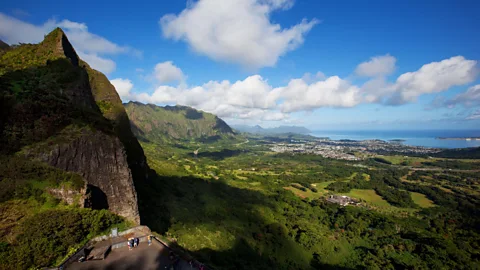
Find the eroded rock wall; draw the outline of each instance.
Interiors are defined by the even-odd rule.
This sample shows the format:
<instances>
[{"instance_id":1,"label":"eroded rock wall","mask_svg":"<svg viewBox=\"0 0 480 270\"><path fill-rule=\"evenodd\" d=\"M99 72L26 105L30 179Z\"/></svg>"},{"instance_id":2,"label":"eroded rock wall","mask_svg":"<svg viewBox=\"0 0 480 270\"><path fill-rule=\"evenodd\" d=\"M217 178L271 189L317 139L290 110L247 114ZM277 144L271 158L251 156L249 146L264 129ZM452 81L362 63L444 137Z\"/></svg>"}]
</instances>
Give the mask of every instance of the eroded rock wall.
<instances>
[{"instance_id":1,"label":"eroded rock wall","mask_svg":"<svg viewBox=\"0 0 480 270\"><path fill-rule=\"evenodd\" d=\"M87 183L85 206L95 209L107 209L139 225L140 219L138 210L137 197L131 172L128 165L125 149L119 139L115 136L106 134L99 131L87 131L83 130L82 135L68 143L63 143L51 146L49 151L34 153L35 151L29 153L30 157L36 158L53 166L68 171L75 172L81 175Z\"/></svg>"}]
</instances>

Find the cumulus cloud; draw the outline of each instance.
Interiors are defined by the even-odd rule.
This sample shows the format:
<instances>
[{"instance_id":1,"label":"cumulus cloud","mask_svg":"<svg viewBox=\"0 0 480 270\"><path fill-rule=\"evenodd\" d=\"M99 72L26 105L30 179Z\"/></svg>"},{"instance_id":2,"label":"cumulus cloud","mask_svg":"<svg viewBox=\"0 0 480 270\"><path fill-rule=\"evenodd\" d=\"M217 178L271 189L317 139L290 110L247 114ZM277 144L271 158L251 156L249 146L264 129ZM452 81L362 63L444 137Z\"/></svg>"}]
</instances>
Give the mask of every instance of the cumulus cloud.
<instances>
[{"instance_id":1,"label":"cumulus cloud","mask_svg":"<svg viewBox=\"0 0 480 270\"><path fill-rule=\"evenodd\" d=\"M395 69L396 58L387 54L383 56L378 56L372 57L369 61L361 63L357 66L355 70L355 74L359 76L369 77L382 76L391 74Z\"/></svg>"},{"instance_id":2,"label":"cumulus cloud","mask_svg":"<svg viewBox=\"0 0 480 270\"><path fill-rule=\"evenodd\" d=\"M351 107L355 106L361 102L360 88L354 85L352 85L347 81L342 79L337 76L333 76L324 80L309 84L302 79L295 79L290 81L287 86L274 89L274 92L285 101L279 106L283 112L291 112L307 110L311 110L322 107Z\"/></svg>"},{"instance_id":3,"label":"cumulus cloud","mask_svg":"<svg viewBox=\"0 0 480 270\"><path fill-rule=\"evenodd\" d=\"M43 40L45 34L47 34L56 27L61 27L66 33L70 41L81 58L88 62L94 68L100 71L108 74L114 71L116 66L114 61L104 56L124 53L136 56L141 56L141 52L130 47L126 46L121 46L93 33L89 32L87 25L83 23L74 22L69 20L56 21L55 19L51 19L39 25L35 25L15 18L2 13L0 13L0 39L10 44L23 43L37 43Z\"/></svg>"},{"instance_id":4,"label":"cumulus cloud","mask_svg":"<svg viewBox=\"0 0 480 270\"><path fill-rule=\"evenodd\" d=\"M306 73L302 76L302 78L305 82L309 83L324 79L326 78L326 75L322 72L318 71L316 74Z\"/></svg>"},{"instance_id":5,"label":"cumulus cloud","mask_svg":"<svg viewBox=\"0 0 480 270\"><path fill-rule=\"evenodd\" d=\"M263 121L295 121L289 117L293 112L310 111L324 107L331 107L348 108L367 103L377 103L386 104L396 96L406 94L409 98L406 102L413 101L412 97L416 97L423 94L444 91L453 86L467 83L475 78L475 61L467 60L462 57L454 57L442 61L426 64L418 70L400 75L397 80L390 82L383 76L377 76L360 86L338 76L327 77L322 72L315 75L306 74L301 78L292 79L285 86L273 87L266 79L259 75L253 75L241 80L231 82L227 80L221 81L210 81L202 85L194 86L187 86L185 82L180 82L178 86L160 85L151 93L131 93L132 85L127 83L120 92L129 93L130 99L146 103L163 104L178 104L190 106L209 112L228 119L243 119ZM467 91L470 100L479 93L476 85ZM457 96L456 101L461 102L467 100L467 94ZM415 96L411 93L415 89Z\"/></svg>"},{"instance_id":6,"label":"cumulus cloud","mask_svg":"<svg viewBox=\"0 0 480 270\"><path fill-rule=\"evenodd\" d=\"M420 95L445 91L454 86L462 85L473 82L478 75L477 61L465 59L463 56L457 56L437 62L434 62L424 65L418 70L414 72L408 72L400 75L393 86L385 88L386 92L393 92L387 103L395 105L404 104L410 102L414 102Z\"/></svg>"},{"instance_id":7,"label":"cumulus cloud","mask_svg":"<svg viewBox=\"0 0 480 270\"><path fill-rule=\"evenodd\" d=\"M287 115L275 109L276 105L276 98L271 86L260 75L255 75L232 83L226 80L222 81L210 81L200 86L186 87L180 86L176 87L164 85L157 87L152 94L143 93L135 94L134 99L145 103L166 104L175 103L194 107L209 112L213 113L221 117L247 119L261 119L267 121L276 121L286 119Z\"/></svg>"},{"instance_id":8,"label":"cumulus cloud","mask_svg":"<svg viewBox=\"0 0 480 270\"><path fill-rule=\"evenodd\" d=\"M174 65L172 61L165 61L167 62L159 63L157 64L154 69L154 77L161 83L166 83L176 81L183 81L185 76L184 75L181 69Z\"/></svg>"},{"instance_id":9,"label":"cumulus cloud","mask_svg":"<svg viewBox=\"0 0 480 270\"><path fill-rule=\"evenodd\" d=\"M467 89L468 90L455 96L451 99L444 102L444 104L450 107L452 107L456 105L462 105L466 107L469 107L476 106L480 105L480 84L471 87Z\"/></svg>"},{"instance_id":10,"label":"cumulus cloud","mask_svg":"<svg viewBox=\"0 0 480 270\"><path fill-rule=\"evenodd\" d=\"M290 0L236 0L232 1L218 0L201 0L197 2L191 2L179 15L171 14L163 16L159 23L165 37L175 40L182 40L189 44L192 49L215 60L238 63L249 68L257 68L275 65L279 57L303 44L305 36L318 21L314 19L310 20L304 19L299 23L289 28L283 28L278 24L271 23L270 16L272 11L280 9L284 10L293 6L294 1Z\"/></svg>"},{"instance_id":11,"label":"cumulus cloud","mask_svg":"<svg viewBox=\"0 0 480 270\"><path fill-rule=\"evenodd\" d=\"M110 74L112 72L116 69L116 64L113 60L106 58L101 57L94 53L85 53L81 51L77 51L77 53L81 59L82 59L87 62L90 66L106 74Z\"/></svg>"},{"instance_id":12,"label":"cumulus cloud","mask_svg":"<svg viewBox=\"0 0 480 270\"><path fill-rule=\"evenodd\" d=\"M131 94L130 93L133 87L133 83L128 79L116 78L117 79L110 80L110 81L115 88L121 99L125 101L126 100L130 99Z\"/></svg>"}]
</instances>

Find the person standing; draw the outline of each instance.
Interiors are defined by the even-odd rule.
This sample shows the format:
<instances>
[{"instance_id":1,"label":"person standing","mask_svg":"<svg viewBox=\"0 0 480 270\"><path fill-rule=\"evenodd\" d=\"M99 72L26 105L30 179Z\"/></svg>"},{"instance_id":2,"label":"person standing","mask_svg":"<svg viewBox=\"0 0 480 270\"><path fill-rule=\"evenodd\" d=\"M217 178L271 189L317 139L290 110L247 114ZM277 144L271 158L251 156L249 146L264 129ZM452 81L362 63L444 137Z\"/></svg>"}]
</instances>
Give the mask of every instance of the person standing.
<instances>
[{"instance_id":1,"label":"person standing","mask_svg":"<svg viewBox=\"0 0 480 270\"><path fill-rule=\"evenodd\" d=\"M132 240L130 237L127 241L127 243L130 251L132 248L132 244L133 246Z\"/></svg>"},{"instance_id":2,"label":"person standing","mask_svg":"<svg viewBox=\"0 0 480 270\"><path fill-rule=\"evenodd\" d=\"M152 236L150 235L147 237L148 241L148 245L150 246L152 242Z\"/></svg>"}]
</instances>

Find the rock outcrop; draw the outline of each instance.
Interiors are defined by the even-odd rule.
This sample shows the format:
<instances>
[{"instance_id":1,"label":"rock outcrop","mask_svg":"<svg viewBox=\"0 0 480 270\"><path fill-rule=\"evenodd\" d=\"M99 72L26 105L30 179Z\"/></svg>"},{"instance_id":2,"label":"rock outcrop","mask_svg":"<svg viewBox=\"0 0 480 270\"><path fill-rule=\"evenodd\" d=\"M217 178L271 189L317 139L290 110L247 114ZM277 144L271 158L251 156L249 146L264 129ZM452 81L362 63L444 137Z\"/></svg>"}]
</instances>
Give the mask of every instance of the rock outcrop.
<instances>
[{"instance_id":1,"label":"rock outcrop","mask_svg":"<svg viewBox=\"0 0 480 270\"><path fill-rule=\"evenodd\" d=\"M133 180L132 174L127 161L127 155L122 143L116 136L110 135L97 131L83 130L81 135L69 142L57 144L52 146L47 150L31 149L28 154L29 157L39 160L66 171L75 172L82 176L86 182L86 188L82 197L84 197L82 206L97 209L107 209L138 224L140 223L140 218L137 203L137 196ZM68 203L73 203L72 196L65 196L68 191L62 192L49 192L53 195L60 198Z\"/></svg>"},{"instance_id":2,"label":"rock outcrop","mask_svg":"<svg viewBox=\"0 0 480 270\"><path fill-rule=\"evenodd\" d=\"M42 161L62 170L78 173L85 181L85 189L81 195L84 206L99 209L107 209L135 223L140 224L135 185L140 184L147 179L149 169L142 149L130 128L130 122L118 94L105 75L93 69L79 58L64 32L58 28L53 31L39 44L25 44L10 50L3 55L0 67L0 154L9 155L16 153L34 159ZM69 203L74 203L72 198L79 195L60 189L50 189L49 193Z\"/></svg>"}]
</instances>

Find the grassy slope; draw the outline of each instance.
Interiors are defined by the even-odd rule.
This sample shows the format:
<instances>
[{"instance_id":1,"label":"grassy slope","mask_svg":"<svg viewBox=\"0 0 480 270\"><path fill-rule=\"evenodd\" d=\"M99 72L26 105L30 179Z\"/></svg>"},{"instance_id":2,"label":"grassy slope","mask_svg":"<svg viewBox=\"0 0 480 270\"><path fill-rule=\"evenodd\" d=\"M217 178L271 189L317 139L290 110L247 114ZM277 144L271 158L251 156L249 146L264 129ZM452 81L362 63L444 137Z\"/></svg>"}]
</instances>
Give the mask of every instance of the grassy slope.
<instances>
[{"instance_id":1,"label":"grassy slope","mask_svg":"<svg viewBox=\"0 0 480 270\"><path fill-rule=\"evenodd\" d=\"M146 105L136 102L130 102L124 105L132 124L133 129L137 136L144 139L155 142L166 142L175 143L180 140L188 141L192 139L204 139L215 136L230 136L234 134L229 126L215 115L196 110L188 107L178 106L173 106L161 107L150 104Z\"/></svg>"}]
</instances>

